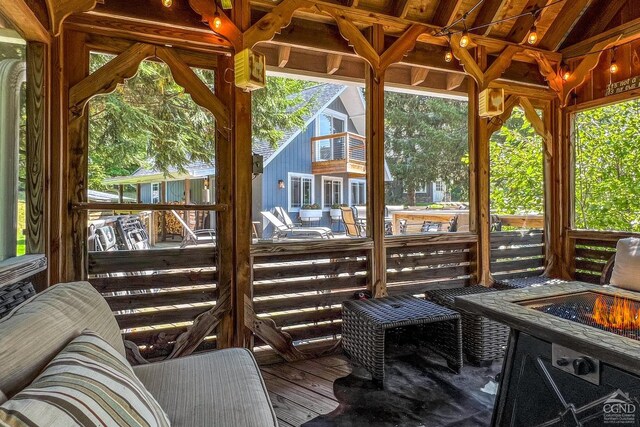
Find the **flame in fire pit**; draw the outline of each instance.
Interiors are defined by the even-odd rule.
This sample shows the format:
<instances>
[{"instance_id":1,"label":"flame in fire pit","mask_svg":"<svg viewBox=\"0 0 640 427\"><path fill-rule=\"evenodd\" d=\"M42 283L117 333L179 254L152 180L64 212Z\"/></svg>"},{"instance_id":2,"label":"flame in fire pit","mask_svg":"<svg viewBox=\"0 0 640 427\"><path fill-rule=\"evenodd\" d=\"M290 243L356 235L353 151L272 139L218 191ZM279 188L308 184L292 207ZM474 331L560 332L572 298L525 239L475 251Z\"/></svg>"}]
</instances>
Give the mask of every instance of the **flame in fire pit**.
<instances>
[{"instance_id":1,"label":"flame in fire pit","mask_svg":"<svg viewBox=\"0 0 640 427\"><path fill-rule=\"evenodd\" d=\"M593 320L598 324L608 328L623 329L631 329L640 328L640 308L636 310L633 306L631 301L625 298L621 298L615 297L612 304L608 304L603 296L599 296L595 302L592 315Z\"/></svg>"}]
</instances>

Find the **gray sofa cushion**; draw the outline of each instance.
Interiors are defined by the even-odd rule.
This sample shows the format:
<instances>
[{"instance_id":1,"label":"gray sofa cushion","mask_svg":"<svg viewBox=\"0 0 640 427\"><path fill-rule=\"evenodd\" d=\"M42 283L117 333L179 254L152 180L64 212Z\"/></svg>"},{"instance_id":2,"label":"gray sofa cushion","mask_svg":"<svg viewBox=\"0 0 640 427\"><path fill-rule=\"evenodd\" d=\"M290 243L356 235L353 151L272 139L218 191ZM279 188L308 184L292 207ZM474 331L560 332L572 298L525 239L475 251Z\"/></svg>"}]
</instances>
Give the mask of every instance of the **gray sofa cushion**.
<instances>
[{"instance_id":1,"label":"gray sofa cushion","mask_svg":"<svg viewBox=\"0 0 640 427\"><path fill-rule=\"evenodd\" d=\"M88 282L76 282L56 285L33 297L0 320L0 391L10 398L33 381L49 362L73 339L86 329L94 331L113 346L120 354L125 355L125 350L118 325L107 303L95 289Z\"/></svg>"},{"instance_id":2,"label":"gray sofa cushion","mask_svg":"<svg viewBox=\"0 0 640 427\"><path fill-rule=\"evenodd\" d=\"M134 372L159 403L169 417L172 427L209 427L216 426L227 427L260 427L277 426L277 419L270 402L267 391L254 358L250 351L238 348L222 350L156 363L134 367Z\"/></svg>"}]
</instances>

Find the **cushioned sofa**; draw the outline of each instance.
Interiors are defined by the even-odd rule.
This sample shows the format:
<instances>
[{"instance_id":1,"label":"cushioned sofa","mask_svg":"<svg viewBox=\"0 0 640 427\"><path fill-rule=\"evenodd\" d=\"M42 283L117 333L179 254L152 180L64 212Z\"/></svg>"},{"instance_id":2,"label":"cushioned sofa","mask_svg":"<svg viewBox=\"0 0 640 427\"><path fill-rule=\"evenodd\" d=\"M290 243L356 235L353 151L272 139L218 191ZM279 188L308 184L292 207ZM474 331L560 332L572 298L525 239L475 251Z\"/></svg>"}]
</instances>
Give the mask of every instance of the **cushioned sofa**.
<instances>
[{"instance_id":1,"label":"cushioned sofa","mask_svg":"<svg viewBox=\"0 0 640 427\"><path fill-rule=\"evenodd\" d=\"M167 361L133 367L135 374L154 397L167 414L172 426L221 426L225 427L246 426L256 427L277 426L277 420L257 365L250 351L243 349L226 349ZM53 358L73 339L86 329L96 332L124 356L125 349L117 323L106 302L87 281L56 285L33 297L15 309L0 321L0 404L30 384Z\"/></svg>"}]
</instances>

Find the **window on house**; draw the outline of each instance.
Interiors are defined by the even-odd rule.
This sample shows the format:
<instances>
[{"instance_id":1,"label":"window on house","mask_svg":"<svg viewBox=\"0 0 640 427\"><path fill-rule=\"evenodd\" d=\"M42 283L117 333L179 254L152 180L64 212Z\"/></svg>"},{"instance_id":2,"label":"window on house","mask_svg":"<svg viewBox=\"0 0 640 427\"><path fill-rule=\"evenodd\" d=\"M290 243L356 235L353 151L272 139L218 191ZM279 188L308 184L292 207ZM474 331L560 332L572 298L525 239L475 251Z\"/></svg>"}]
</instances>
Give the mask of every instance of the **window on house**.
<instances>
[{"instance_id":1,"label":"window on house","mask_svg":"<svg viewBox=\"0 0 640 427\"><path fill-rule=\"evenodd\" d=\"M0 40L0 130L0 174L2 181L0 188L0 199L2 203L0 207L0 261L17 256L25 254L26 250L24 231L26 227L26 207L25 203L26 187L26 69L25 61L26 53L26 41L19 36L13 29L4 28Z\"/></svg>"},{"instance_id":2,"label":"window on house","mask_svg":"<svg viewBox=\"0 0 640 427\"><path fill-rule=\"evenodd\" d=\"M160 194L160 184L158 183L152 183L151 186L151 202L154 203L159 203L161 199Z\"/></svg>"},{"instance_id":3,"label":"window on house","mask_svg":"<svg viewBox=\"0 0 640 427\"><path fill-rule=\"evenodd\" d=\"M336 112L329 110L325 110L325 112L320 115L318 119L318 136L338 134L346 131L346 115Z\"/></svg>"},{"instance_id":4,"label":"window on house","mask_svg":"<svg viewBox=\"0 0 640 427\"><path fill-rule=\"evenodd\" d=\"M640 175L637 168L640 163L640 137L638 133L640 126L640 98L628 101L578 112L574 117L574 125L573 140L575 149L574 196L574 227L580 229L640 232Z\"/></svg>"},{"instance_id":5,"label":"window on house","mask_svg":"<svg viewBox=\"0 0 640 427\"><path fill-rule=\"evenodd\" d=\"M289 192L290 190L289 199L290 211L298 210L303 206L313 204L313 175L299 175L289 174Z\"/></svg>"},{"instance_id":6,"label":"window on house","mask_svg":"<svg viewBox=\"0 0 640 427\"><path fill-rule=\"evenodd\" d=\"M359 205L366 205L366 180L350 180L350 206Z\"/></svg>"},{"instance_id":7,"label":"window on house","mask_svg":"<svg viewBox=\"0 0 640 427\"><path fill-rule=\"evenodd\" d=\"M341 178L332 178L328 177L323 179L323 209L330 209L333 204L342 204L342 184L343 182Z\"/></svg>"},{"instance_id":8,"label":"window on house","mask_svg":"<svg viewBox=\"0 0 640 427\"><path fill-rule=\"evenodd\" d=\"M438 192L444 192L446 191L446 187L443 181L436 181L435 186L435 191Z\"/></svg>"}]
</instances>

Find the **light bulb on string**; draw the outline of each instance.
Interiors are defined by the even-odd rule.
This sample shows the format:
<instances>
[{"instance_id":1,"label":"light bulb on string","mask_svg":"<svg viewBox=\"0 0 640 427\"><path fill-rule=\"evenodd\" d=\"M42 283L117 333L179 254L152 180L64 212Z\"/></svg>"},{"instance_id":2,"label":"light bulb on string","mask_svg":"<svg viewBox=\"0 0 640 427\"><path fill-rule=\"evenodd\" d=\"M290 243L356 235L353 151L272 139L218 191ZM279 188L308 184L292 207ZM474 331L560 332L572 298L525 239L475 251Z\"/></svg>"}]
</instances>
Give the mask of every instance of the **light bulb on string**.
<instances>
[{"instance_id":1,"label":"light bulb on string","mask_svg":"<svg viewBox=\"0 0 640 427\"><path fill-rule=\"evenodd\" d=\"M215 30L219 30L222 26L222 21L218 12L216 11L214 15L213 24L213 26Z\"/></svg>"},{"instance_id":2,"label":"light bulb on string","mask_svg":"<svg viewBox=\"0 0 640 427\"><path fill-rule=\"evenodd\" d=\"M444 58L446 62L451 62L453 59L453 55L451 51L452 50L447 50L445 54Z\"/></svg>"},{"instance_id":3,"label":"light bulb on string","mask_svg":"<svg viewBox=\"0 0 640 427\"><path fill-rule=\"evenodd\" d=\"M562 73L562 78L565 82L566 81L570 78L571 74L570 70L567 68L563 68Z\"/></svg>"},{"instance_id":4,"label":"light bulb on string","mask_svg":"<svg viewBox=\"0 0 640 427\"><path fill-rule=\"evenodd\" d=\"M616 62L615 58L611 60L610 67L609 69L611 74L615 74L618 72L619 68Z\"/></svg>"},{"instance_id":5,"label":"light bulb on string","mask_svg":"<svg viewBox=\"0 0 640 427\"><path fill-rule=\"evenodd\" d=\"M533 45L537 42L538 38L537 29L535 25L533 25L530 30L527 40L528 44Z\"/></svg>"},{"instance_id":6,"label":"light bulb on string","mask_svg":"<svg viewBox=\"0 0 640 427\"><path fill-rule=\"evenodd\" d=\"M470 41L470 38L468 33L467 30L462 31L462 35L459 41L459 45L461 48L465 48L469 45Z\"/></svg>"},{"instance_id":7,"label":"light bulb on string","mask_svg":"<svg viewBox=\"0 0 640 427\"><path fill-rule=\"evenodd\" d=\"M173 0L162 0L162 3L164 7L170 8L172 6L173 2Z\"/></svg>"}]
</instances>

